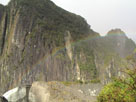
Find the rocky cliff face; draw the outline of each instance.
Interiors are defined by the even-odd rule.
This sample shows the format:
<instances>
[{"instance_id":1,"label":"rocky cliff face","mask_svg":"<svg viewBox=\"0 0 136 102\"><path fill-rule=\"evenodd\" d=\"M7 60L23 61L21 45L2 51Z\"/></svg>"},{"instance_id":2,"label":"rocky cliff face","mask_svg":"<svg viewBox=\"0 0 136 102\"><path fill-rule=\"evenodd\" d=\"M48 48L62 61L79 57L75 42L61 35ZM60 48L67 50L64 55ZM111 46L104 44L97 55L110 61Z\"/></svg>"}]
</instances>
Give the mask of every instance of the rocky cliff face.
<instances>
[{"instance_id":1,"label":"rocky cliff face","mask_svg":"<svg viewBox=\"0 0 136 102\"><path fill-rule=\"evenodd\" d=\"M124 63L127 63L122 58L132 53L135 47L134 42L126 37L122 36L116 36L116 37L108 35L104 37L100 37L98 33L94 32L82 17L79 16L64 10L61 8L57 7L54 3L49 0L13 0L5 7L0 5L0 55L0 83L1 87L0 91L5 93L5 91L21 84L30 84L34 81L50 81L54 80L63 81L74 81L78 80L87 81L93 80L101 81L104 83L108 82L112 76L120 75L119 72L119 68L123 68ZM122 50L124 53L122 54Z\"/></svg>"},{"instance_id":2,"label":"rocky cliff face","mask_svg":"<svg viewBox=\"0 0 136 102\"><path fill-rule=\"evenodd\" d=\"M129 65L126 59L126 57L133 53L136 46L134 42L126 36L126 34L120 29L112 29L112 30L108 32L106 36L102 37L96 39L97 45L97 47L95 51L97 55L97 63L98 68L97 68L101 74L99 74L101 79L103 83L108 83L112 77L123 76L124 76L122 72L121 74L121 70L122 70L128 67Z\"/></svg>"},{"instance_id":3,"label":"rocky cliff face","mask_svg":"<svg viewBox=\"0 0 136 102\"><path fill-rule=\"evenodd\" d=\"M25 0L11 0L8 6L4 7L5 11L0 13L1 15L1 29L0 33L1 39L0 46L1 60L0 58L1 75L0 80L4 90L15 86L19 84L28 83L38 80L42 80L46 81L57 80L63 81L70 80L76 80L79 75L76 71L79 70L76 56L74 53L74 47L70 44L88 36L94 36L99 35L91 30L89 26L83 18L77 15L68 12L58 7L52 2L49 0L29 0L31 1Z\"/></svg>"}]
</instances>

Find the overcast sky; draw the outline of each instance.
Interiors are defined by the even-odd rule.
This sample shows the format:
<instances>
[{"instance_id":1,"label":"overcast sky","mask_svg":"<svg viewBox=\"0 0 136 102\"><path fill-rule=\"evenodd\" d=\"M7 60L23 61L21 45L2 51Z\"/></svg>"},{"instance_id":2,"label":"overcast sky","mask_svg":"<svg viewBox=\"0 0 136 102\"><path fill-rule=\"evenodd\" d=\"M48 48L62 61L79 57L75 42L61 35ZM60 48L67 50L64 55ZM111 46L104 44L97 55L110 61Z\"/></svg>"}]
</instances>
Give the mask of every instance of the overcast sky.
<instances>
[{"instance_id":1,"label":"overcast sky","mask_svg":"<svg viewBox=\"0 0 136 102\"><path fill-rule=\"evenodd\" d=\"M120 28L125 32L126 32L128 36L136 40L136 0L52 0L54 3L63 8L67 10L77 14L83 16L91 26L92 29L103 35L107 33L110 29L119 28ZM0 0L0 4L1 3L5 5L10 0Z\"/></svg>"}]
</instances>

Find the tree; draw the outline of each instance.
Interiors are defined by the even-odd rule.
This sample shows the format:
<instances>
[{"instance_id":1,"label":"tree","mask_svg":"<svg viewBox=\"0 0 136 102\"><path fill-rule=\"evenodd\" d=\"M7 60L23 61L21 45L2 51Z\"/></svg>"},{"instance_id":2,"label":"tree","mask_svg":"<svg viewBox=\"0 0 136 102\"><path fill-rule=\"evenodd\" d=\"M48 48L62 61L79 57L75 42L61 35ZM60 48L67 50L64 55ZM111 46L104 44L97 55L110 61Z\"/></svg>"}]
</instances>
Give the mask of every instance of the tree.
<instances>
[{"instance_id":1,"label":"tree","mask_svg":"<svg viewBox=\"0 0 136 102\"><path fill-rule=\"evenodd\" d=\"M136 102L136 66L133 67L135 68L131 69L127 69L124 71L123 71L126 76L127 77L123 78L122 77L114 79L112 83L107 84L102 90L98 97L98 102ZM135 63L135 60L133 59L129 57L129 61L131 59L131 61L133 61ZM134 64L132 64L134 65L136 64Z\"/></svg>"}]
</instances>

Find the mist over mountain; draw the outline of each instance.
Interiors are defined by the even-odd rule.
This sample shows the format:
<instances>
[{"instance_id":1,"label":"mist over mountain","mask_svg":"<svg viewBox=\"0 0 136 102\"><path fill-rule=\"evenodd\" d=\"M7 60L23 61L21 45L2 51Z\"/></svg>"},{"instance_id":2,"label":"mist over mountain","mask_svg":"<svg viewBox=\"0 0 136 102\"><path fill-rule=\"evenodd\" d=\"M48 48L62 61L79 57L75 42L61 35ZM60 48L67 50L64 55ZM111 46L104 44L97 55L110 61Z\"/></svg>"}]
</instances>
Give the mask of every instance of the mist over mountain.
<instances>
[{"instance_id":1,"label":"mist over mountain","mask_svg":"<svg viewBox=\"0 0 136 102\"><path fill-rule=\"evenodd\" d=\"M124 75L119 71L129 64L127 63L125 58L129 55L133 54L136 47L135 43L130 39L126 35L121 29L114 29L108 32L107 36L101 36L96 32L91 29L84 18L78 15L69 12L59 7L49 0L11 0L9 4L5 6L0 5L0 74L0 85L1 87L0 92L3 93L10 89L15 87L21 85L31 84L36 81L64 81L73 82L77 81L82 82L96 82L100 83L104 85L111 81L111 77L120 76Z\"/></svg>"}]
</instances>

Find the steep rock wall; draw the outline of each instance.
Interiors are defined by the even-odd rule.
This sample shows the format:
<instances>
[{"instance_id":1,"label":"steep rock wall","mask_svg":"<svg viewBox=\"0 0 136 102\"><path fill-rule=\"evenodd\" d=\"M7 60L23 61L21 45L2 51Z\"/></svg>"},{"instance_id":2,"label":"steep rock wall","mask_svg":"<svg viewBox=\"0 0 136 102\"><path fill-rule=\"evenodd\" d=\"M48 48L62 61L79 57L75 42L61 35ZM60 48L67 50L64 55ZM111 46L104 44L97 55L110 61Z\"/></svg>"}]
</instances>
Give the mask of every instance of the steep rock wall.
<instances>
[{"instance_id":1,"label":"steep rock wall","mask_svg":"<svg viewBox=\"0 0 136 102\"><path fill-rule=\"evenodd\" d=\"M132 41L125 37L125 39L121 45L122 50L127 51L122 55L118 49L116 41L111 41L112 38L119 39L120 36L107 38L108 37L100 37L98 33L94 32L83 18L79 16L64 10L58 7L52 2L49 0L12 0L5 8L4 6L5 12L0 8L0 52L1 53L0 60L0 83L1 87L0 92L4 92L16 86L24 84L30 84L35 81L50 81L54 80L61 81L75 81L79 80L86 81L100 81L105 84L110 81L111 77L117 76L119 72L120 68L123 68L126 62L121 58L126 56L124 55L129 55L135 47ZM130 48L124 47L124 44L127 44L127 40L129 42Z\"/></svg>"}]
</instances>

